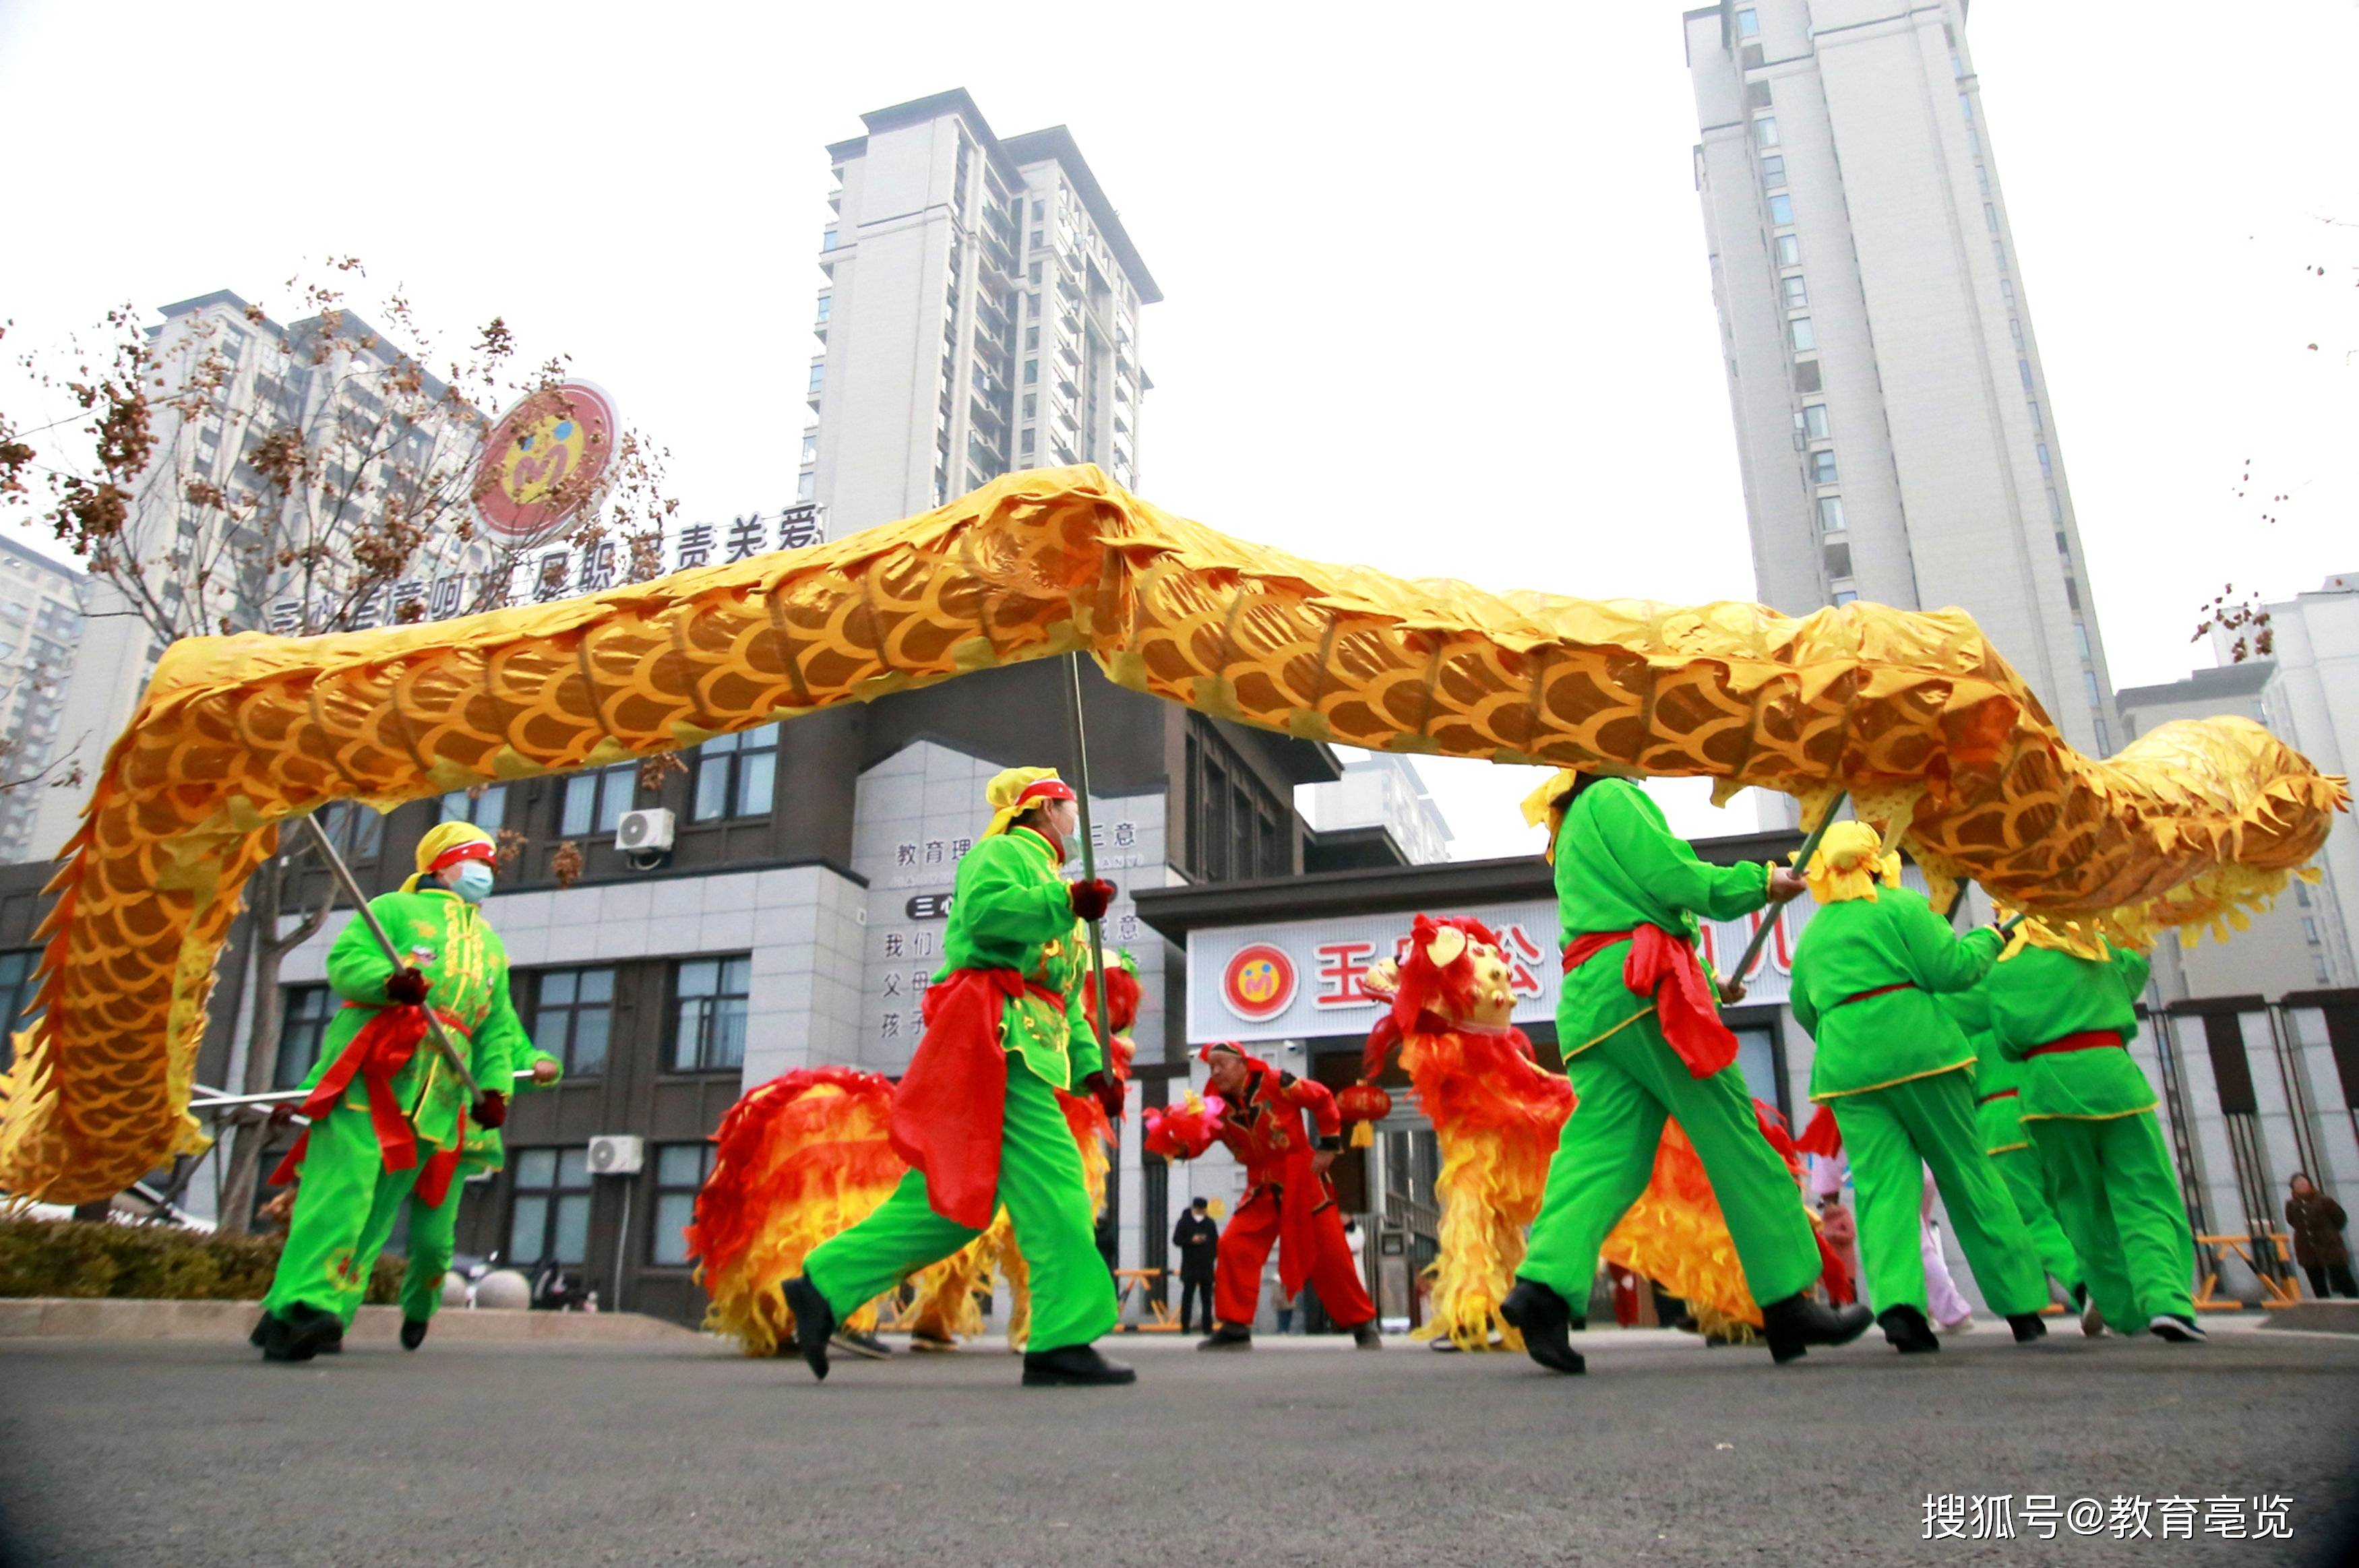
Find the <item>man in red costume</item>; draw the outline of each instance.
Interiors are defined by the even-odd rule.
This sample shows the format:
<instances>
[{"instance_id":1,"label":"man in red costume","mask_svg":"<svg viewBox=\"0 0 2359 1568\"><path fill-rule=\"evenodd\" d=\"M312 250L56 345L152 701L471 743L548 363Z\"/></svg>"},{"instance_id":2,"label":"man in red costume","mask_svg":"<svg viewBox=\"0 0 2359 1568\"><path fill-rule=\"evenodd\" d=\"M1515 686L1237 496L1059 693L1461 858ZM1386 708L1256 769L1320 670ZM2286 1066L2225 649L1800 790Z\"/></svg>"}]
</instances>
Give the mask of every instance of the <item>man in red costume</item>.
<instances>
[{"instance_id":1,"label":"man in red costume","mask_svg":"<svg viewBox=\"0 0 2359 1568\"><path fill-rule=\"evenodd\" d=\"M1310 1282L1331 1318L1350 1330L1360 1350L1382 1349L1375 1315L1347 1240L1328 1170L1343 1143L1341 1115L1325 1087L1274 1069L1232 1043L1207 1045L1201 1054L1210 1069L1210 1088L1225 1105L1214 1133L1245 1168L1247 1190L1218 1243L1214 1332L1198 1346L1202 1350L1250 1349L1262 1271L1273 1243L1279 1244L1280 1289L1290 1296Z\"/></svg>"}]
</instances>

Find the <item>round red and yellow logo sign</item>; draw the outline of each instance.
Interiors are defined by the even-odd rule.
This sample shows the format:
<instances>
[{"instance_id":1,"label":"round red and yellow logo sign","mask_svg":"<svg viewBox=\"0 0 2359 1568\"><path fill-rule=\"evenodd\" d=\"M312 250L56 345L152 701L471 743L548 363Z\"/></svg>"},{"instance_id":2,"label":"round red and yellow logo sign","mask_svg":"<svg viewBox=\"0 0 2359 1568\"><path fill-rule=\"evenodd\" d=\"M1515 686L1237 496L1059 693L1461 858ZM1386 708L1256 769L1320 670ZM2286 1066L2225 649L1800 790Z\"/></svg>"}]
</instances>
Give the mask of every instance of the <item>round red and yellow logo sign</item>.
<instances>
[{"instance_id":1,"label":"round red and yellow logo sign","mask_svg":"<svg viewBox=\"0 0 2359 1568\"><path fill-rule=\"evenodd\" d=\"M1223 976L1223 994L1225 1004L1238 1018L1254 1022L1266 1022L1283 1013L1293 1000L1298 982L1294 963L1283 950L1271 945L1256 943L1244 947L1229 960Z\"/></svg>"},{"instance_id":2,"label":"round red and yellow logo sign","mask_svg":"<svg viewBox=\"0 0 2359 1568\"><path fill-rule=\"evenodd\" d=\"M530 395L505 414L487 438L473 488L477 508L494 540L522 548L555 537L598 501L612 463L618 423L613 401L598 386L583 382L568 382Z\"/></svg>"}]
</instances>

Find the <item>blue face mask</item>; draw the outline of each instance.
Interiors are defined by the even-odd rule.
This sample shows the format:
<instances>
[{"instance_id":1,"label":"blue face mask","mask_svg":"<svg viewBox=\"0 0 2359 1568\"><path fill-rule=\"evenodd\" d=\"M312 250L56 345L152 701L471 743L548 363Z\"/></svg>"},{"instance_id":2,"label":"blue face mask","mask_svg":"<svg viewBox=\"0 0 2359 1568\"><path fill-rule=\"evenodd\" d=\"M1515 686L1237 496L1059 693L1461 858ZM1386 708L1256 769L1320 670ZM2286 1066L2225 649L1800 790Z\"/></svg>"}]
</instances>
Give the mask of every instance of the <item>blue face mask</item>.
<instances>
[{"instance_id":1,"label":"blue face mask","mask_svg":"<svg viewBox=\"0 0 2359 1568\"><path fill-rule=\"evenodd\" d=\"M456 879L451 890L461 898L471 904L480 904L494 888L495 878L493 869L482 861L469 860L462 862L456 870Z\"/></svg>"}]
</instances>

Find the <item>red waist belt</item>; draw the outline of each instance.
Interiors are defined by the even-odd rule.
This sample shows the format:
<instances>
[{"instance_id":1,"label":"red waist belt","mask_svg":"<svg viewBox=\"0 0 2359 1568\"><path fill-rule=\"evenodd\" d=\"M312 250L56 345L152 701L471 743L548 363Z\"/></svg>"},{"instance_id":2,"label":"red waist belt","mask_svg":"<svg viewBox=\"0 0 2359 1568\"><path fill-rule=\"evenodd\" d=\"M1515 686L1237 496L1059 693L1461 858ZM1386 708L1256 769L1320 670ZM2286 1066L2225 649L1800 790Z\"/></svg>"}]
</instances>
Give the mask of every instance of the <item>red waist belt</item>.
<instances>
[{"instance_id":1,"label":"red waist belt","mask_svg":"<svg viewBox=\"0 0 2359 1568\"><path fill-rule=\"evenodd\" d=\"M1632 944L1624 966L1624 984L1633 994L1652 999L1664 1038L1696 1079L1708 1078L1731 1065L1737 1056L1737 1041L1719 1018L1714 992L1704 976L1694 946L1657 926L1647 923L1622 932L1582 934L1567 944L1562 952L1563 968L1569 973L1606 947L1625 940Z\"/></svg>"},{"instance_id":2,"label":"red waist belt","mask_svg":"<svg viewBox=\"0 0 2359 1568\"><path fill-rule=\"evenodd\" d=\"M1832 1005L1836 1008L1846 1006L1875 997L1901 990L1918 989L1915 982L1900 981L1863 991L1844 998Z\"/></svg>"},{"instance_id":3,"label":"red waist belt","mask_svg":"<svg viewBox=\"0 0 2359 1568\"><path fill-rule=\"evenodd\" d=\"M2125 1048L2125 1043L2117 1032L2099 1030L2075 1033L2025 1051L2025 1058L2101 1048Z\"/></svg>"},{"instance_id":4,"label":"red waist belt","mask_svg":"<svg viewBox=\"0 0 2359 1568\"><path fill-rule=\"evenodd\" d=\"M2006 1098L2016 1098L2020 1094L2017 1088L2010 1088L2006 1090L1998 1091L1978 1097L1976 1101L1977 1105L1985 1104Z\"/></svg>"},{"instance_id":5,"label":"red waist belt","mask_svg":"<svg viewBox=\"0 0 2359 1568\"><path fill-rule=\"evenodd\" d=\"M1000 1028L1005 1001L1028 993L1061 1009L1064 1000L1010 968L962 968L928 988L922 1006L924 1032L893 1097L887 1130L891 1146L904 1162L925 1173L929 1207L946 1219L977 1231L989 1228L996 1206L1007 1068Z\"/></svg>"},{"instance_id":6,"label":"red waist belt","mask_svg":"<svg viewBox=\"0 0 2359 1568\"><path fill-rule=\"evenodd\" d=\"M339 1106L355 1076L360 1077L368 1098L367 1108L386 1170L405 1172L418 1164L416 1130L393 1093L392 1078L406 1067L429 1031L425 1008L412 1005L383 1006L346 1000L343 1007L367 1009L375 1013L355 1034L297 1108L305 1118L315 1122ZM308 1129L266 1181L277 1186L295 1178L308 1148ZM446 1027L463 1039L472 1033L451 1014L436 1010Z\"/></svg>"}]
</instances>

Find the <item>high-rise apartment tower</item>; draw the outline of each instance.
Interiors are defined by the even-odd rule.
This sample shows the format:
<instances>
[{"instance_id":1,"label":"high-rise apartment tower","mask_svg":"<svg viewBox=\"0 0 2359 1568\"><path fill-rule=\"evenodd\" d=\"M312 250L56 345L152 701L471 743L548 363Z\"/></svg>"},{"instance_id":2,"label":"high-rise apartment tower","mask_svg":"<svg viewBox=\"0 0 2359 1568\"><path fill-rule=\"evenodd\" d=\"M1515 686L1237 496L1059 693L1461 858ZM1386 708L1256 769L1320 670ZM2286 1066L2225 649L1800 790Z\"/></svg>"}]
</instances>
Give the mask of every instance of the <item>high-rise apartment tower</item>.
<instances>
[{"instance_id":1,"label":"high-rise apartment tower","mask_svg":"<svg viewBox=\"0 0 2359 1568\"><path fill-rule=\"evenodd\" d=\"M829 147L839 184L818 263L830 282L819 297L807 401L814 420L803 438L799 493L826 504L835 536L926 511L1012 470L1095 461L1123 485L1136 487L1141 395L1150 384L1140 365L1138 311L1161 295L1069 132L1061 126L999 139L964 91L953 91L863 115L867 135Z\"/></svg>"},{"instance_id":2,"label":"high-rise apartment tower","mask_svg":"<svg viewBox=\"0 0 2359 1568\"><path fill-rule=\"evenodd\" d=\"M1897 7L1866 0L1738 0L1685 14L1685 40L1701 130L1695 157L1761 600L1789 614L1862 598L1907 609L1964 608L2031 684L2073 745L2104 755L2116 744L2111 688L2059 441L1966 37L1964 0Z\"/></svg>"}]
</instances>

